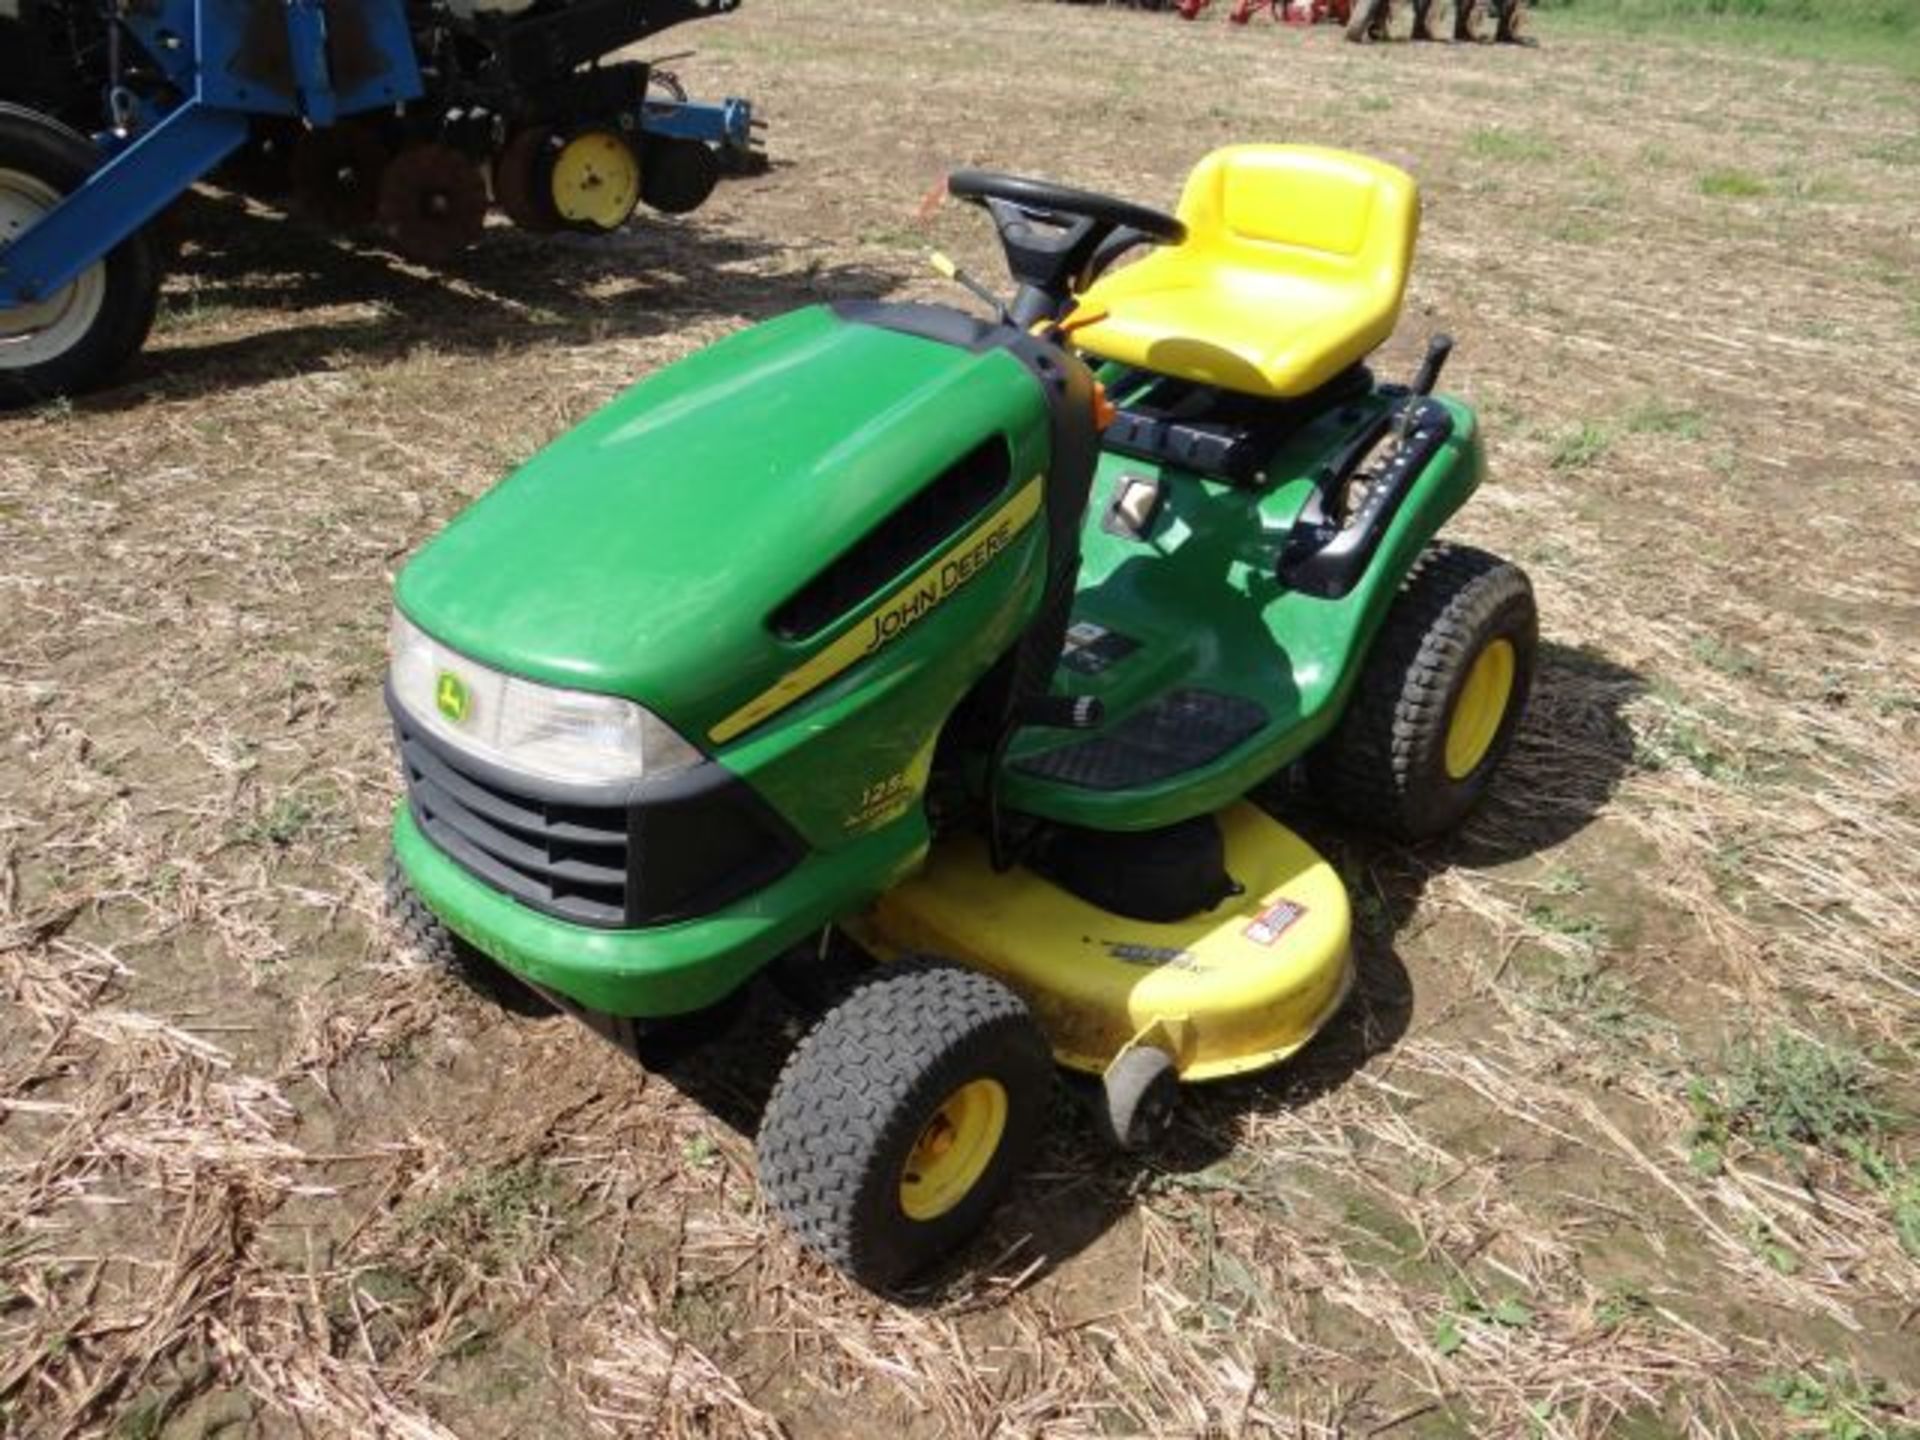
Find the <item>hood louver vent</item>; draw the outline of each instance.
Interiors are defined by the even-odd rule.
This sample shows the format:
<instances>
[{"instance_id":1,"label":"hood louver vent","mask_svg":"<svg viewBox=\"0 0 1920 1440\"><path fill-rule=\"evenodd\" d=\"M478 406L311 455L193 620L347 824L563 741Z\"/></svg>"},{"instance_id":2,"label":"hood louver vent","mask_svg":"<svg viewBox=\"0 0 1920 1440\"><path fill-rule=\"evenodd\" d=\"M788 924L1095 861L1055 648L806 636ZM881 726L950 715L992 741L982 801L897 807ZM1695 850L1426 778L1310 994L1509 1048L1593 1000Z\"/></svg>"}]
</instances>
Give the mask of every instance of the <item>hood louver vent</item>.
<instances>
[{"instance_id":1,"label":"hood louver vent","mask_svg":"<svg viewBox=\"0 0 1920 1440\"><path fill-rule=\"evenodd\" d=\"M1011 459L1006 441L997 436L974 449L905 502L771 615L768 627L783 640L805 641L859 608L987 511L1006 489L1011 473Z\"/></svg>"}]
</instances>

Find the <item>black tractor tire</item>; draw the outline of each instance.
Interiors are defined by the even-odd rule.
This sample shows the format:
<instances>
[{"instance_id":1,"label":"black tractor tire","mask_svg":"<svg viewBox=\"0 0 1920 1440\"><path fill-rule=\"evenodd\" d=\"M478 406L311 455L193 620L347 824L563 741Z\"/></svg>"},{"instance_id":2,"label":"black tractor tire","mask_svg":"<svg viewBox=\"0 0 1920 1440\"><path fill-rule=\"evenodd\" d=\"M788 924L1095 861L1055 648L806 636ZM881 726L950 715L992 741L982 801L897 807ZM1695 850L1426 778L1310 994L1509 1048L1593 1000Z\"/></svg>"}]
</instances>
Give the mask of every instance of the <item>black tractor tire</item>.
<instances>
[{"instance_id":1,"label":"black tractor tire","mask_svg":"<svg viewBox=\"0 0 1920 1440\"><path fill-rule=\"evenodd\" d=\"M1522 569L1483 551L1437 542L1420 556L1392 605L1371 650L1356 689L1336 730L1307 759L1308 776L1322 803L1338 814L1410 842L1452 831L1481 800L1524 715L1537 661L1538 616L1531 584ZM1457 706L1478 659L1500 640L1512 646L1512 679L1497 726L1470 770L1456 776L1449 768L1446 746Z\"/></svg>"},{"instance_id":2,"label":"black tractor tire","mask_svg":"<svg viewBox=\"0 0 1920 1440\"><path fill-rule=\"evenodd\" d=\"M1049 1049L1023 1001L992 977L946 965L910 961L879 972L821 1018L789 1057L767 1107L758 1138L760 1181L772 1207L802 1244L869 1289L880 1291L896 1286L953 1251L982 1225L1040 1140L1055 1080ZM981 1082L996 1082L1005 1100L1004 1116L982 1168L948 1208L917 1218L908 1214L904 1183L932 1133L965 1091Z\"/></svg>"},{"instance_id":3,"label":"black tractor tire","mask_svg":"<svg viewBox=\"0 0 1920 1440\"><path fill-rule=\"evenodd\" d=\"M54 297L53 342L8 336L7 311L0 311L0 409L33 405L98 386L120 369L143 345L151 329L158 301L161 274L145 231L130 236ZM0 187L12 182L24 198L39 201L68 194L84 182L99 164L98 152L89 140L52 118L19 106L0 102ZM11 226L0 220L0 243L27 228L17 219Z\"/></svg>"}]
</instances>

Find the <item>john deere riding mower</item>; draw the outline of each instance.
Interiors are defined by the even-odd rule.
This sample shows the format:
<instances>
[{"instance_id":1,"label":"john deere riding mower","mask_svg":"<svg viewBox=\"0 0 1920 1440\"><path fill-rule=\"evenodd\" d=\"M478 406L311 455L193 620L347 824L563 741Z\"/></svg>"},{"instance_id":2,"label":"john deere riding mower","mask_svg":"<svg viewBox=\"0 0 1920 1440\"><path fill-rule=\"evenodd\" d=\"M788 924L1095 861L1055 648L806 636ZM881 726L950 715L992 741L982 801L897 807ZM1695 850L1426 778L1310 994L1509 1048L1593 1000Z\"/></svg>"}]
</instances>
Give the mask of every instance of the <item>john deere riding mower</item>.
<instances>
[{"instance_id":1,"label":"john deere riding mower","mask_svg":"<svg viewBox=\"0 0 1920 1440\"><path fill-rule=\"evenodd\" d=\"M1338 1009L1351 984L1349 901L1331 866L1246 795L1298 760L1336 814L1411 839L1447 830L1482 796L1523 712L1534 664L1537 620L1528 580L1511 564L1434 538L1482 479L1473 411L1432 393L1448 344L1437 340L1413 385L1378 383L1364 362L1396 325L1418 225L1415 185L1395 168L1326 149L1243 145L1205 159L1173 214L1032 180L961 171L949 186L995 221L1016 289L1006 304L949 265L993 313L867 301L809 308L747 330L652 376L562 438L458 518L399 577L388 694L408 791L394 822L393 900L404 928L444 956L471 947L544 991L595 1012L661 1022L717 1005L778 959L785 974L841 936L877 963L823 1012L784 1067L758 1139L771 1204L805 1243L867 1285L888 1286L942 1255L978 1226L1040 1138L1057 1065L1098 1078L1097 1120L1121 1144L1142 1144L1166 1123L1178 1085L1249 1073L1292 1056Z\"/></svg>"}]
</instances>

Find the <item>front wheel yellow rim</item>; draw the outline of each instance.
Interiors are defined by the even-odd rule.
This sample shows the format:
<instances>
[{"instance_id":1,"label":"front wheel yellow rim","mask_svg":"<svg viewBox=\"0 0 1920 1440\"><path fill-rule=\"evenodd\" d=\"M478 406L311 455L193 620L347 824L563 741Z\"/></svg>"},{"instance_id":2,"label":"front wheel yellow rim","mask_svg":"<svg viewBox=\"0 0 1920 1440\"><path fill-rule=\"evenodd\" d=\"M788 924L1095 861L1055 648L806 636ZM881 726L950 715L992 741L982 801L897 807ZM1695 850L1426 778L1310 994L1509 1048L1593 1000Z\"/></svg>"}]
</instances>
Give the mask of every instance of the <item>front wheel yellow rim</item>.
<instances>
[{"instance_id":1,"label":"front wheel yellow rim","mask_svg":"<svg viewBox=\"0 0 1920 1440\"><path fill-rule=\"evenodd\" d=\"M603 130L591 130L570 138L553 158L550 188L555 211L568 223L610 232L625 224L638 203L641 185L640 162L633 149L622 136Z\"/></svg>"},{"instance_id":2,"label":"front wheel yellow rim","mask_svg":"<svg viewBox=\"0 0 1920 1440\"><path fill-rule=\"evenodd\" d=\"M985 1078L965 1083L948 1096L923 1129L903 1167L899 1188L902 1211L914 1221L930 1221L952 1210L973 1189L987 1169L1003 1138L1008 1111L1008 1094L999 1081Z\"/></svg>"},{"instance_id":3,"label":"front wheel yellow rim","mask_svg":"<svg viewBox=\"0 0 1920 1440\"><path fill-rule=\"evenodd\" d=\"M1512 643L1505 638L1492 641L1477 656L1455 703L1445 742L1445 762L1449 778L1458 781L1472 774L1486 758L1505 720L1513 691L1517 660Z\"/></svg>"}]
</instances>

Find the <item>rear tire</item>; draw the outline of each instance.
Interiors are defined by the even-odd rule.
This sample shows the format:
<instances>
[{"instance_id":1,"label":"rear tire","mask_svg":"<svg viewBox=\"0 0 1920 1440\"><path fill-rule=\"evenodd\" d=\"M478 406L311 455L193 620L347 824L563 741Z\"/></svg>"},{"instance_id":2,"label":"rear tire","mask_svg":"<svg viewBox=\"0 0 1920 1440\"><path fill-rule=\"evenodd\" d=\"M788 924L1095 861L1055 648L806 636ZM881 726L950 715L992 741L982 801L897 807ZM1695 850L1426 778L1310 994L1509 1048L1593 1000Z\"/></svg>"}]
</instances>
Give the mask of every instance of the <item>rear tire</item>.
<instances>
[{"instance_id":1,"label":"rear tire","mask_svg":"<svg viewBox=\"0 0 1920 1440\"><path fill-rule=\"evenodd\" d=\"M1308 775L1322 803L1341 814L1411 842L1454 829L1482 798L1524 714L1536 664L1539 622L1531 584L1521 569L1483 551L1440 543L1423 552L1395 598L1338 727L1308 759Z\"/></svg>"},{"instance_id":2,"label":"rear tire","mask_svg":"<svg viewBox=\"0 0 1920 1440\"><path fill-rule=\"evenodd\" d=\"M1025 1004L998 980L952 966L913 964L880 972L825 1015L790 1056L769 1102L758 1140L760 1176L768 1201L802 1243L870 1290L892 1287L951 1252L982 1225L1039 1140L1054 1084L1050 1052Z\"/></svg>"},{"instance_id":3,"label":"rear tire","mask_svg":"<svg viewBox=\"0 0 1920 1440\"><path fill-rule=\"evenodd\" d=\"M138 231L48 299L0 311L0 409L31 405L100 385L142 347L154 320L159 290L159 270L146 235ZM91 142L53 119L19 106L0 103L0 242L12 241L85 181L98 165L99 155Z\"/></svg>"}]
</instances>

